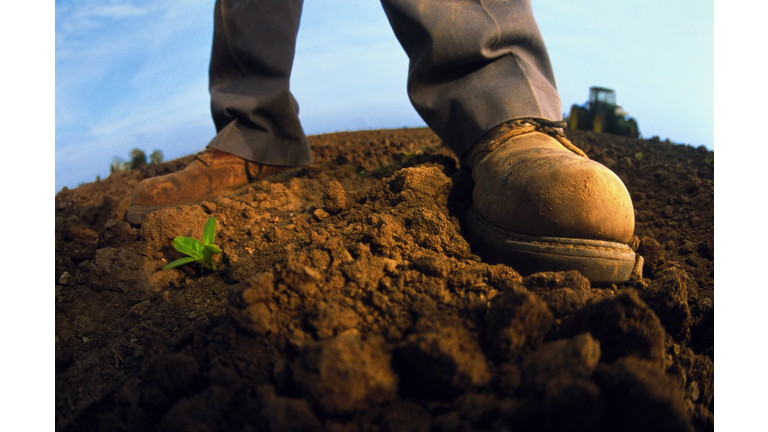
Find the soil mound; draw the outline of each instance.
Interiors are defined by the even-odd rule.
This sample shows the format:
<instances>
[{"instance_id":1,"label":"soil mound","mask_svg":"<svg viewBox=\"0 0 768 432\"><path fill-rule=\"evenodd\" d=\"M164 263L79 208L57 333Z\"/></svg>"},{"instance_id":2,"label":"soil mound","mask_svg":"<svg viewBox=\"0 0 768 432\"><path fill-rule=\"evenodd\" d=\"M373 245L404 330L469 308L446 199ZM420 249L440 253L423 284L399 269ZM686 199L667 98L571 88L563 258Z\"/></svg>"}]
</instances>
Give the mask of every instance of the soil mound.
<instances>
[{"instance_id":1,"label":"soil mound","mask_svg":"<svg viewBox=\"0 0 768 432\"><path fill-rule=\"evenodd\" d=\"M471 203L472 183L448 148L427 128L337 133L310 137L315 162L207 202L153 213L139 229L123 221L133 188L144 178L182 169L191 156L59 192L56 197L56 428L61 431L294 431L313 430L346 431L590 430L595 431L714 430L714 153L700 147L585 132L567 132L573 143L618 174L633 197L636 212L635 249L641 258L631 280L623 285L595 286L577 272L520 274L512 267L483 263L463 236L463 215ZM193 264L162 272L162 266L182 256L171 247L174 236L200 237L209 216L217 218L217 272Z\"/></svg>"}]
</instances>

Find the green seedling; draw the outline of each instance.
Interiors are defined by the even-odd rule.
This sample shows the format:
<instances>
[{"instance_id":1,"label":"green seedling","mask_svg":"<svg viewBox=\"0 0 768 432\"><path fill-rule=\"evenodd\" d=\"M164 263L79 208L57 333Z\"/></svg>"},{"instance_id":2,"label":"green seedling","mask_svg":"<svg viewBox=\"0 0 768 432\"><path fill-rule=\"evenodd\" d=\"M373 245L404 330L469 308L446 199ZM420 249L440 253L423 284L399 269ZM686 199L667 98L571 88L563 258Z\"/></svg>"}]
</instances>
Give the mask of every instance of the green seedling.
<instances>
[{"instance_id":1,"label":"green seedling","mask_svg":"<svg viewBox=\"0 0 768 432\"><path fill-rule=\"evenodd\" d=\"M375 168L374 171L381 175L383 175L390 171L387 165L383 164L380 160L378 168Z\"/></svg>"},{"instance_id":2,"label":"green seedling","mask_svg":"<svg viewBox=\"0 0 768 432\"><path fill-rule=\"evenodd\" d=\"M189 263L195 262L205 267L215 271L216 267L212 260L213 255L222 253L221 249L214 244L215 240L215 235L216 221L215 217L210 217L205 226L203 234L203 243L194 238L179 236L174 239L174 249L189 256L187 257L178 259L164 266L161 270L167 270Z\"/></svg>"}]
</instances>

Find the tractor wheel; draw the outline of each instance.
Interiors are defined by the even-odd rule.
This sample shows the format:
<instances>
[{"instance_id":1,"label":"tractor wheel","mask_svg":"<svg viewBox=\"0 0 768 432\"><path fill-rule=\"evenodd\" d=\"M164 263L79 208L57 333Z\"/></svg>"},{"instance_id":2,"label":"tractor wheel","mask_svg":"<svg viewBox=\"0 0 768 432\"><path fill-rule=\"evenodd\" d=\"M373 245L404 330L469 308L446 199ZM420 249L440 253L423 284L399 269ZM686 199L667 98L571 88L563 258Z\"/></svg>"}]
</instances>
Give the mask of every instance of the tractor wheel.
<instances>
[{"instance_id":1,"label":"tractor wheel","mask_svg":"<svg viewBox=\"0 0 768 432\"><path fill-rule=\"evenodd\" d=\"M568 119L568 128L572 130L579 130L580 114L579 106L574 104L572 105Z\"/></svg>"},{"instance_id":2,"label":"tractor wheel","mask_svg":"<svg viewBox=\"0 0 768 432\"><path fill-rule=\"evenodd\" d=\"M638 125L635 119L634 118L630 118L628 122L629 124L629 136L633 138L638 138L639 136L639 132Z\"/></svg>"},{"instance_id":3,"label":"tractor wheel","mask_svg":"<svg viewBox=\"0 0 768 432\"><path fill-rule=\"evenodd\" d=\"M604 131L605 124L604 117L602 113L597 113L595 116L593 123L593 131L597 133L603 133Z\"/></svg>"}]
</instances>

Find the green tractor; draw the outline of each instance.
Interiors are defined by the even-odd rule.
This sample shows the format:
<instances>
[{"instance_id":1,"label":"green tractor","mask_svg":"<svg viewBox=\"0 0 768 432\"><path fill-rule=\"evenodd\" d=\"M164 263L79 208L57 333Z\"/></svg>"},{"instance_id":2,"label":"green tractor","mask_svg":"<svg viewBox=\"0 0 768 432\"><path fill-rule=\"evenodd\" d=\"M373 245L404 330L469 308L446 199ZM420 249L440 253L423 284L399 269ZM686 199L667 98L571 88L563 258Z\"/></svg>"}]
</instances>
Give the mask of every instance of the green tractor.
<instances>
[{"instance_id":1,"label":"green tractor","mask_svg":"<svg viewBox=\"0 0 768 432\"><path fill-rule=\"evenodd\" d=\"M606 88L593 86L590 90L589 99L586 106L572 105L567 121L569 129L576 130L590 130L600 133L605 132L617 135L638 138L639 132L637 121L626 113L621 107L616 104L616 95L614 90Z\"/></svg>"}]
</instances>

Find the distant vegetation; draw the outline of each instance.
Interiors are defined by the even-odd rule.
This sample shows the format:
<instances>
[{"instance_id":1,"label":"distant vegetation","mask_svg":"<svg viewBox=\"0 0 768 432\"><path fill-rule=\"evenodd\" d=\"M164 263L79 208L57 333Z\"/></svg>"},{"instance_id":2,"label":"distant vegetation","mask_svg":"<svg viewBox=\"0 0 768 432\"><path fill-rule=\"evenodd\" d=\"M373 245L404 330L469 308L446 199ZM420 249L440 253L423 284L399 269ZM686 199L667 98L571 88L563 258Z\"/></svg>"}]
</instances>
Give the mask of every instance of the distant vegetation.
<instances>
[{"instance_id":1,"label":"distant vegetation","mask_svg":"<svg viewBox=\"0 0 768 432\"><path fill-rule=\"evenodd\" d=\"M147 160L146 153L142 150L135 148L129 152L130 160L127 161L117 156L113 157L110 167L110 173L121 172L127 172L140 167L148 165L155 165L160 164L163 160L163 153L159 150L154 150L150 155L148 163ZM86 182L79 182L77 187L83 186ZM96 176L96 181L100 181L101 179L99 175ZM62 189L63 190L67 189L66 185Z\"/></svg>"},{"instance_id":2,"label":"distant vegetation","mask_svg":"<svg viewBox=\"0 0 768 432\"><path fill-rule=\"evenodd\" d=\"M126 161L121 158L116 156L114 157L110 166L110 173L119 172L124 172L139 168L148 164L145 152L142 150L136 148L130 151L130 160ZM154 150L151 154L149 160L149 164L153 165L161 163L163 160L163 153L159 150Z\"/></svg>"}]
</instances>

